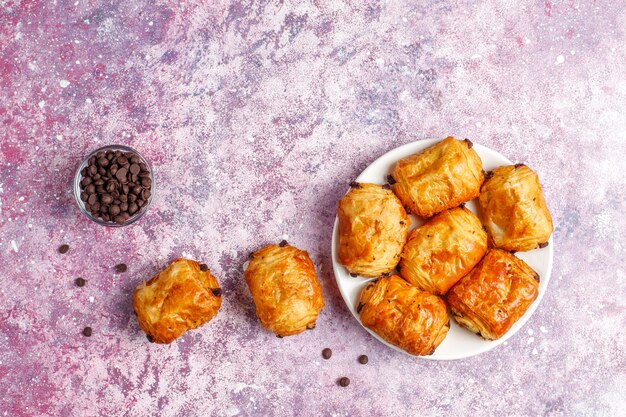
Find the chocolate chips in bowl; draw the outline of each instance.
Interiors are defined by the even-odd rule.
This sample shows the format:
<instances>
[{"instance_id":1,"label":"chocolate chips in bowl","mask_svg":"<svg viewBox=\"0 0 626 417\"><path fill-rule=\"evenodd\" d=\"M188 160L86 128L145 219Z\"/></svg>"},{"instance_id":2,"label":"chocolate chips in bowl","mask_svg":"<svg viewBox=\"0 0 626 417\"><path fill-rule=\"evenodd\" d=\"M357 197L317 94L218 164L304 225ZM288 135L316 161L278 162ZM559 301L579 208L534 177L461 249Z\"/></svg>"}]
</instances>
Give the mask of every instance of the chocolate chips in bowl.
<instances>
[{"instance_id":1,"label":"chocolate chips in bowl","mask_svg":"<svg viewBox=\"0 0 626 417\"><path fill-rule=\"evenodd\" d=\"M129 225L143 216L151 204L154 195L155 183L152 168L148 161L132 148L120 145L109 145L96 150L87 156L76 172L74 180L74 194L78 205L82 212L92 220L101 225L116 227Z\"/></svg>"}]
</instances>

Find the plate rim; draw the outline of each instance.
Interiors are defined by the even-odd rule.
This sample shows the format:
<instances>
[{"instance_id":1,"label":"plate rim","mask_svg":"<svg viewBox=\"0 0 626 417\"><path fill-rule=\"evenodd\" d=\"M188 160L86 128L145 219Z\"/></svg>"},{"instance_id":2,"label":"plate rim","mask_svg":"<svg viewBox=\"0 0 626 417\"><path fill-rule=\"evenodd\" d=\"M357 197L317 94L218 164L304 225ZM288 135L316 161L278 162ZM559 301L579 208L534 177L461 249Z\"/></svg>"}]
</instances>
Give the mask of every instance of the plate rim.
<instances>
[{"instance_id":1,"label":"plate rim","mask_svg":"<svg viewBox=\"0 0 626 417\"><path fill-rule=\"evenodd\" d=\"M499 339L491 341L485 340L485 347L466 355L460 355L453 357L419 356L413 355L398 347L387 342L372 330L363 325L354 307L340 282L339 268L346 268L338 262L337 255L338 233L338 218L336 214L333 226L331 244L331 260L336 283L345 305L359 324L363 328L378 341L390 348L414 358L436 361L449 361L467 359L492 350L501 345L520 331L535 313L547 291L553 267L554 249L553 232L548 241L548 254L546 272L541 278L543 284L543 291L539 290L537 297L522 317L516 323L519 327L514 331L510 330ZM411 148L419 144L424 146L420 151L441 141L443 139L426 138L409 142L388 150L373 161L356 177L355 182L359 180L371 167L387 157L391 153L401 153L405 149ZM477 143L473 141L473 145L495 153L512 165L513 162L496 150ZM380 277L359 277L364 284ZM454 320L451 316L449 320Z\"/></svg>"}]
</instances>

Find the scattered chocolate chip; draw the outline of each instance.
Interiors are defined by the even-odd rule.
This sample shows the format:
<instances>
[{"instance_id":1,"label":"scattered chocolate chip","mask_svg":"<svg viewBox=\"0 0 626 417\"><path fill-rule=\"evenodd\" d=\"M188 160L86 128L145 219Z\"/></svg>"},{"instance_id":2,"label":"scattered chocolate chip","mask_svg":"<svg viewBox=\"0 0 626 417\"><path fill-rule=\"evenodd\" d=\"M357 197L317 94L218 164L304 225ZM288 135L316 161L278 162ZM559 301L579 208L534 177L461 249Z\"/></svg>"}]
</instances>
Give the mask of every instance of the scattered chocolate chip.
<instances>
[{"instance_id":1,"label":"scattered chocolate chip","mask_svg":"<svg viewBox=\"0 0 626 417\"><path fill-rule=\"evenodd\" d=\"M350 273L350 276L352 277L356 277L359 275L355 273Z\"/></svg>"},{"instance_id":2,"label":"scattered chocolate chip","mask_svg":"<svg viewBox=\"0 0 626 417\"><path fill-rule=\"evenodd\" d=\"M69 249L69 245L65 244L62 244L58 249L59 253L63 254L67 253Z\"/></svg>"},{"instance_id":3,"label":"scattered chocolate chip","mask_svg":"<svg viewBox=\"0 0 626 417\"><path fill-rule=\"evenodd\" d=\"M465 203L462 203L458 206L461 208L465 208Z\"/></svg>"},{"instance_id":4,"label":"scattered chocolate chip","mask_svg":"<svg viewBox=\"0 0 626 417\"><path fill-rule=\"evenodd\" d=\"M534 274L534 278L539 284L540 280L540 275L537 273Z\"/></svg>"},{"instance_id":5,"label":"scattered chocolate chip","mask_svg":"<svg viewBox=\"0 0 626 417\"><path fill-rule=\"evenodd\" d=\"M508 251L510 252L510 253L514 255L516 252L515 250Z\"/></svg>"},{"instance_id":6,"label":"scattered chocolate chip","mask_svg":"<svg viewBox=\"0 0 626 417\"><path fill-rule=\"evenodd\" d=\"M281 338L282 340L283 336L281 335L276 335L277 338Z\"/></svg>"},{"instance_id":7,"label":"scattered chocolate chip","mask_svg":"<svg viewBox=\"0 0 626 417\"><path fill-rule=\"evenodd\" d=\"M359 363L362 364L367 364L369 360L367 355L360 355L358 359Z\"/></svg>"},{"instance_id":8,"label":"scattered chocolate chip","mask_svg":"<svg viewBox=\"0 0 626 417\"><path fill-rule=\"evenodd\" d=\"M86 280L81 277L77 277L75 281L75 285L79 287L83 287L86 283Z\"/></svg>"},{"instance_id":9,"label":"scattered chocolate chip","mask_svg":"<svg viewBox=\"0 0 626 417\"><path fill-rule=\"evenodd\" d=\"M329 348L324 348L322 351L322 357L325 359L329 359L332 355L332 350Z\"/></svg>"},{"instance_id":10,"label":"scattered chocolate chip","mask_svg":"<svg viewBox=\"0 0 626 417\"><path fill-rule=\"evenodd\" d=\"M221 297L222 293L222 292L221 288L215 288L211 289L212 293L217 297Z\"/></svg>"},{"instance_id":11,"label":"scattered chocolate chip","mask_svg":"<svg viewBox=\"0 0 626 417\"><path fill-rule=\"evenodd\" d=\"M472 140L471 142L469 139L464 139L464 140L466 143L468 147L468 148L472 148L473 146Z\"/></svg>"},{"instance_id":12,"label":"scattered chocolate chip","mask_svg":"<svg viewBox=\"0 0 626 417\"><path fill-rule=\"evenodd\" d=\"M388 175L387 178L388 183L391 185L395 184L397 182L393 177L392 175Z\"/></svg>"},{"instance_id":13,"label":"scattered chocolate chip","mask_svg":"<svg viewBox=\"0 0 626 417\"><path fill-rule=\"evenodd\" d=\"M494 174L493 173L492 171L486 171L485 174L484 173L486 179L488 179L492 178Z\"/></svg>"},{"instance_id":14,"label":"scattered chocolate chip","mask_svg":"<svg viewBox=\"0 0 626 417\"><path fill-rule=\"evenodd\" d=\"M360 313L363 308L366 305L364 304L359 302L358 306L357 307L357 313Z\"/></svg>"},{"instance_id":15,"label":"scattered chocolate chip","mask_svg":"<svg viewBox=\"0 0 626 417\"><path fill-rule=\"evenodd\" d=\"M200 270L203 271L208 271L209 269L207 265L205 264L201 264L200 266Z\"/></svg>"},{"instance_id":16,"label":"scattered chocolate chip","mask_svg":"<svg viewBox=\"0 0 626 417\"><path fill-rule=\"evenodd\" d=\"M383 184L382 187L383 189L387 189L387 190L391 189L391 186L388 184Z\"/></svg>"},{"instance_id":17,"label":"scattered chocolate chip","mask_svg":"<svg viewBox=\"0 0 626 417\"><path fill-rule=\"evenodd\" d=\"M526 165L522 163L518 163L514 165L515 168L519 168L524 166Z\"/></svg>"},{"instance_id":18,"label":"scattered chocolate chip","mask_svg":"<svg viewBox=\"0 0 626 417\"><path fill-rule=\"evenodd\" d=\"M548 246L549 244L548 242L545 242L541 243L537 246L540 248L544 248Z\"/></svg>"},{"instance_id":19,"label":"scattered chocolate chip","mask_svg":"<svg viewBox=\"0 0 626 417\"><path fill-rule=\"evenodd\" d=\"M121 273L126 272L127 270L127 265L123 263L121 263L115 266L116 272Z\"/></svg>"},{"instance_id":20,"label":"scattered chocolate chip","mask_svg":"<svg viewBox=\"0 0 626 417\"><path fill-rule=\"evenodd\" d=\"M154 339L151 335L147 334L146 335L147 340L151 343L154 343Z\"/></svg>"},{"instance_id":21,"label":"scattered chocolate chip","mask_svg":"<svg viewBox=\"0 0 626 417\"><path fill-rule=\"evenodd\" d=\"M284 247L289 244L288 243L286 240L282 240L279 244L280 247Z\"/></svg>"},{"instance_id":22,"label":"scattered chocolate chip","mask_svg":"<svg viewBox=\"0 0 626 417\"><path fill-rule=\"evenodd\" d=\"M347 377L343 377L339 379L339 385L342 387L347 387L350 383L350 379Z\"/></svg>"},{"instance_id":23,"label":"scattered chocolate chip","mask_svg":"<svg viewBox=\"0 0 626 417\"><path fill-rule=\"evenodd\" d=\"M353 181L350 183L350 187L355 188L360 188L361 186L361 184L355 181Z\"/></svg>"},{"instance_id":24,"label":"scattered chocolate chip","mask_svg":"<svg viewBox=\"0 0 626 417\"><path fill-rule=\"evenodd\" d=\"M405 225L405 221L400 221L401 226L402 225Z\"/></svg>"},{"instance_id":25,"label":"scattered chocolate chip","mask_svg":"<svg viewBox=\"0 0 626 417\"><path fill-rule=\"evenodd\" d=\"M85 327L82 332L82 334L86 337L90 337L92 334L92 328L90 327Z\"/></svg>"}]
</instances>

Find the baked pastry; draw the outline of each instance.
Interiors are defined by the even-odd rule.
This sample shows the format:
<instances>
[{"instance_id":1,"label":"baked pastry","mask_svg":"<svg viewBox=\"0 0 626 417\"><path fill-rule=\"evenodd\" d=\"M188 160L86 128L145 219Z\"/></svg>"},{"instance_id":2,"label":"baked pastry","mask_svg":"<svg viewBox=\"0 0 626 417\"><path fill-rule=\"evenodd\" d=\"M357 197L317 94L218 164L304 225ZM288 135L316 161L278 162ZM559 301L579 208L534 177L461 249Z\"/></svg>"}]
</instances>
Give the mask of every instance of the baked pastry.
<instances>
[{"instance_id":1,"label":"baked pastry","mask_svg":"<svg viewBox=\"0 0 626 417\"><path fill-rule=\"evenodd\" d=\"M489 340L494 340L502 337L525 312L538 295L538 287L539 275L523 261L510 253L499 249L492 249L474 269L448 291L447 300L454 318L459 324Z\"/></svg>"},{"instance_id":2,"label":"baked pastry","mask_svg":"<svg viewBox=\"0 0 626 417\"><path fill-rule=\"evenodd\" d=\"M402 253L399 265L400 273L408 282L423 290L436 294L445 294L455 283L469 272L483 257L487 249L487 234L483 229L479 219L469 210L463 207L458 207L440 213L433 217L425 224L412 231Z\"/></svg>"},{"instance_id":3,"label":"baked pastry","mask_svg":"<svg viewBox=\"0 0 626 417\"><path fill-rule=\"evenodd\" d=\"M221 289L216 279L205 265L189 259L177 258L165 269L146 282L142 282L134 291L133 306L140 326L144 331L151 342L162 343L170 343L189 330L196 328L209 321L216 315L221 305Z\"/></svg>"},{"instance_id":4,"label":"baked pastry","mask_svg":"<svg viewBox=\"0 0 626 417\"><path fill-rule=\"evenodd\" d=\"M253 253L244 275L256 307L256 313L264 327L273 332L279 337L297 334L305 330L314 328L318 315L324 306L324 302L320 285L317 279L313 264L307 252L289 245L284 241L279 245L269 245Z\"/></svg>"},{"instance_id":5,"label":"baked pastry","mask_svg":"<svg viewBox=\"0 0 626 417\"><path fill-rule=\"evenodd\" d=\"M545 201L537 174L525 165L518 164L514 166L504 166L496 168L491 172L482 187L479 199L483 222L495 246L510 251L526 251L547 245L548 240L553 231L553 223Z\"/></svg>"},{"instance_id":6,"label":"baked pastry","mask_svg":"<svg viewBox=\"0 0 626 417\"><path fill-rule=\"evenodd\" d=\"M388 342L400 348L413 355L430 355L445 338L449 329L450 324L445 302L439 297L420 290L396 275L379 278L380 279L367 285L361 293L358 310L362 324L376 333Z\"/></svg>"},{"instance_id":7,"label":"baked pastry","mask_svg":"<svg viewBox=\"0 0 626 417\"><path fill-rule=\"evenodd\" d=\"M449 136L440 142L418 153L401 160L396 163L388 179L394 191L404 205L411 213L424 217L430 217L447 209L455 207L479 196L480 188L484 180L481 160L477 153L472 149L472 142L467 139L461 141Z\"/></svg>"},{"instance_id":8,"label":"baked pastry","mask_svg":"<svg viewBox=\"0 0 626 417\"><path fill-rule=\"evenodd\" d=\"M350 191L337 203L339 246L338 255L340 263L345 266L350 273L367 277L374 277L390 273L397 266L403 246L406 242L410 220L401 203L388 186L383 186L376 184L360 183L352 182Z\"/></svg>"}]
</instances>

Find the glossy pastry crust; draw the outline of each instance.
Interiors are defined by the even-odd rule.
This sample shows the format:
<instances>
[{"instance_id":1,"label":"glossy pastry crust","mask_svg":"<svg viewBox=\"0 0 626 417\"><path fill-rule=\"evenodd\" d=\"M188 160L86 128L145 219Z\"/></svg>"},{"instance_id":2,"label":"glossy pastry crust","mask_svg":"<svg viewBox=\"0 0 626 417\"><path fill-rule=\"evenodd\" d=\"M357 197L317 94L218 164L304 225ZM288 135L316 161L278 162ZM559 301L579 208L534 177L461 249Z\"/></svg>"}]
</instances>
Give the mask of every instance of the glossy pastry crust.
<instances>
[{"instance_id":1,"label":"glossy pastry crust","mask_svg":"<svg viewBox=\"0 0 626 417\"><path fill-rule=\"evenodd\" d=\"M449 319L444 301L439 297L420 290L408 283L397 275L387 276L367 285L361 293L359 307L361 323L376 333L388 342L400 348L413 355L430 355L445 338L449 329Z\"/></svg>"},{"instance_id":2,"label":"glossy pastry crust","mask_svg":"<svg viewBox=\"0 0 626 417\"><path fill-rule=\"evenodd\" d=\"M440 142L414 155L408 157L397 162L392 171L389 181L394 183L393 190L405 206L411 213L424 217L428 217L478 197L484 178L481 159L472 148L472 142L466 139L462 141L449 136Z\"/></svg>"},{"instance_id":3,"label":"glossy pastry crust","mask_svg":"<svg viewBox=\"0 0 626 417\"><path fill-rule=\"evenodd\" d=\"M526 311L538 295L538 285L539 275L523 261L510 253L499 249L492 249L472 271L451 288L447 295L447 300L454 318L459 324L489 340L494 340L503 336L511 327Z\"/></svg>"},{"instance_id":4,"label":"glossy pastry crust","mask_svg":"<svg viewBox=\"0 0 626 417\"><path fill-rule=\"evenodd\" d=\"M404 244L406 243L410 221L401 203L389 187L376 184L360 183L352 183L349 192L339 201L337 210L338 222L339 248L338 252L339 262L346 267L350 273L368 277L374 277L390 273L397 266Z\"/></svg>"},{"instance_id":5,"label":"glossy pastry crust","mask_svg":"<svg viewBox=\"0 0 626 417\"><path fill-rule=\"evenodd\" d=\"M440 213L433 217L425 224L413 230L403 251L400 262L400 272L403 278L420 289L436 294L444 294L459 280L464 276L482 259L487 249L487 234L483 229L479 219L469 210L463 207L458 207Z\"/></svg>"},{"instance_id":6,"label":"glossy pastry crust","mask_svg":"<svg viewBox=\"0 0 626 417\"><path fill-rule=\"evenodd\" d=\"M221 305L221 290L216 278L207 270L201 270L201 266L198 262L182 258L177 258L165 269L146 282L142 282L135 290L133 300L134 309L140 326L147 335L148 339L157 343L170 343L189 330L196 328L209 321L216 315Z\"/></svg>"},{"instance_id":7,"label":"glossy pastry crust","mask_svg":"<svg viewBox=\"0 0 626 417\"><path fill-rule=\"evenodd\" d=\"M245 271L244 275L256 307L256 313L264 327L273 332L280 337L298 334L305 330L314 328L318 315L324 306L324 302L320 285L317 279L313 264L307 252L289 245L285 243L280 245L269 245L253 253L252 257Z\"/></svg>"},{"instance_id":8,"label":"glossy pastry crust","mask_svg":"<svg viewBox=\"0 0 626 417\"><path fill-rule=\"evenodd\" d=\"M549 238L553 231L553 223L545 201L537 174L525 165L520 164L513 166L504 166L496 168L490 173L491 177L486 180L482 187L479 202L481 207L483 222L495 246L510 251L527 251L547 244Z\"/></svg>"}]
</instances>

